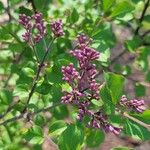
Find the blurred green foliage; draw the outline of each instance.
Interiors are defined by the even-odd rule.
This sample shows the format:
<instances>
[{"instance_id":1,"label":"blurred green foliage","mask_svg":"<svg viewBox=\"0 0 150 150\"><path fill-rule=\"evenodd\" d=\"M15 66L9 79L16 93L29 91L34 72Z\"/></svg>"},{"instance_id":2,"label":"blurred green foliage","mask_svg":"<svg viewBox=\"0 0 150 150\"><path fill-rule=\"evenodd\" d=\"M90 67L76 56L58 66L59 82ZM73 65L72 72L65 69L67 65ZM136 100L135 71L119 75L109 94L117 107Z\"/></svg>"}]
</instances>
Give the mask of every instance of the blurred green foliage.
<instances>
[{"instance_id":1,"label":"blurred green foliage","mask_svg":"<svg viewBox=\"0 0 150 150\"><path fill-rule=\"evenodd\" d=\"M8 21L1 23L0 30L0 113L1 115L8 111L9 106L13 106L16 100L19 100L11 112L6 114L5 118L0 118L0 123L19 114L24 108L37 68L37 64L35 60L33 51L22 39L21 35L24 31L18 22L19 14L25 14L31 16L35 10L43 13L47 31L45 38L47 45L51 39L51 33L50 24L53 20L61 18L63 21L65 35L53 43L52 49L47 58L47 64L39 80L34 94L28 107L32 112L41 108L55 104L60 101L62 94L62 89L69 87L62 82L61 66L69 64L71 62L77 66L76 60L68 55L69 50L73 49L74 46L73 41L79 33L84 33L93 39L91 46L101 53L101 57L96 63L100 71L105 71L103 74L103 80L106 84L102 88L100 92L100 103L93 101L93 104L96 109L102 105L105 113L114 116L109 118L113 123L117 124L121 123L126 126L122 134L127 135L142 140L150 140L150 131L128 119L122 120L115 114L115 107L124 91L125 78L133 77L135 95L140 98L146 95L146 86L138 82L132 73L136 70L143 72L145 82L150 83L150 42L150 7L148 4L148 10L141 20L141 14L144 10L146 3L150 0L62 0L29 0L29 2L25 0L11 0L7 9L1 1L0 4L0 15L7 14L12 16ZM38 150L42 149L42 145L44 138L43 127L46 126L49 130L49 135L54 141L59 146L60 150L79 150L85 147L97 147L104 141L105 135L101 130L95 130L89 129L74 120L71 124L65 122L64 120L73 118L75 108L64 106L59 106L49 110L49 114L43 113L34 117L33 121L29 127L25 121L12 122L6 125L0 125L0 150L23 150L34 149ZM122 42L124 53L135 56L133 61L126 64L119 64L116 60L122 57L116 49L117 58L111 59L112 53L112 49L116 47L118 43L114 27L120 26L131 31L131 37L127 38L123 44ZM130 114L145 123L149 123L150 111L148 110L141 114ZM44 43L42 39L36 46L37 53L40 60L44 57ZM114 148L114 150L125 150L129 148ZM138 27L141 29L136 34L135 32ZM54 116L49 119L49 115Z\"/></svg>"}]
</instances>

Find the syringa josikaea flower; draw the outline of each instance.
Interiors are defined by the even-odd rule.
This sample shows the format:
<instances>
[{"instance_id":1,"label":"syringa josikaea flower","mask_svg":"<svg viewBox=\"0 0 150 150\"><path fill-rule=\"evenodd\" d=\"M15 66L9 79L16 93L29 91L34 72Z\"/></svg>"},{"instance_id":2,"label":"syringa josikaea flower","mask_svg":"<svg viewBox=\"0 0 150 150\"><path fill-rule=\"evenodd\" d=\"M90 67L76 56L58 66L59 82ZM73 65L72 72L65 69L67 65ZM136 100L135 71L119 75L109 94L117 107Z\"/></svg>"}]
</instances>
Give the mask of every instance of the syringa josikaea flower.
<instances>
[{"instance_id":1,"label":"syringa josikaea flower","mask_svg":"<svg viewBox=\"0 0 150 150\"><path fill-rule=\"evenodd\" d=\"M27 42L31 43L33 41L35 43L41 42L39 41L45 36L46 32L46 27L44 23L44 20L42 18L42 13L38 12L36 13L31 17L24 14L21 14L19 17L19 23L23 26L26 31L25 32L22 36L23 36L23 40L25 40ZM63 35L64 35L63 29L62 26L63 25L61 20L57 20L59 21L55 21L51 23L51 28L53 33L55 37L59 37Z\"/></svg>"},{"instance_id":2,"label":"syringa josikaea flower","mask_svg":"<svg viewBox=\"0 0 150 150\"><path fill-rule=\"evenodd\" d=\"M32 39L36 44L38 42L44 37L45 33L45 29L44 20L42 18L42 14L38 12L31 17L24 14L21 14L19 17L19 23L25 28L26 32L22 35L24 40L28 42L31 42ZM33 34L33 30L36 29L37 29L38 32L34 34L34 37Z\"/></svg>"},{"instance_id":3,"label":"syringa josikaea flower","mask_svg":"<svg viewBox=\"0 0 150 150\"><path fill-rule=\"evenodd\" d=\"M123 95L120 100L120 105L124 106L125 107L130 110L140 113L141 113L145 110L144 105L144 100L135 100L137 99L128 100L126 96L124 95Z\"/></svg>"},{"instance_id":4,"label":"syringa josikaea flower","mask_svg":"<svg viewBox=\"0 0 150 150\"><path fill-rule=\"evenodd\" d=\"M55 21L51 23L51 27L52 31L55 36L55 37L59 37L64 35L64 34L62 26L63 26L62 20L58 20L56 21Z\"/></svg>"},{"instance_id":5,"label":"syringa josikaea flower","mask_svg":"<svg viewBox=\"0 0 150 150\"><path fill-rule=\"evenodd\" d=\"M66 103L74 104L78 107L78 111L77 120L82 121L85 116L89 116L91 119L88 124L89 127L97 128L97 129L101 128L105 131L108 132L112 132L115 134L119 134L121 130L120 128L115 127L109 123L106 116L99 112L94 112L94 111L90 109L91 99L95 99L99 100L99 95L100 85L96 80L97 71L96 66L93 62L93 61L98 59L100 55L101 54L94 49L90 47L89 48L88 37L82 34L77 37L78 45L78 47L71 51L70 54L76 58L78 60L79 64L79 70L75 69L74 65L70 63L67 67L63 66L62 69L63 78L62 79L68 83L71 86L72 90L71 92L64 92L64 94L61 99L61 102Z\"/></svg>"}]
</instances>

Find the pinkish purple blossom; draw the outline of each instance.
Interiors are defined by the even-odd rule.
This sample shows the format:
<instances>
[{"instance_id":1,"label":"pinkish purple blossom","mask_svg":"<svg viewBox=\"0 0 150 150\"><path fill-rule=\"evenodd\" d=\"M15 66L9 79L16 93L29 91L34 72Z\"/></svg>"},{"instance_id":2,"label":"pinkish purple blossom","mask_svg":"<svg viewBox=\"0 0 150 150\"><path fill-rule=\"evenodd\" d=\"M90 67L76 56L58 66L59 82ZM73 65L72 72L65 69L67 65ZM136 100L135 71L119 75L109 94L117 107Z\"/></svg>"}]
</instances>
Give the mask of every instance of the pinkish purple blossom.
<instances>
[{"instance_id":1,"label":"pinkish purple blossom","mask_svg":"<svg viewBox=\"0 0 150 150\"><path fill-rule=\"evenodd\" d=\"M78 60L81 68L84 68L89 66L91 60L92 61L98 59L100 55L101 54L94 49L89 47L84 44L80 44L82 45L77 49L70 51L70 54L76 57Z\"/></svg>"},{"instance_id":2,"label":"pinkish purple blossom","mask_svg":"<svg viewBox=\"0 0 150 150\"><path fill-rule=\"evenodd\" d=\"M59 37L64 35L63 29L62 26L63 25L62 20L58 20L56 21L55 21L51 23L51 27L52 31L55 36L55 37Z\"/></svg>"},{"instance_id":3,"label":"pinkish purple blossom","mask_svg":"<svg viewBox=\"0 0 150 150\"><path fill-rule=\"evenodd\" d=\"M73 104L78 107L78 111L77 120L82 121L85 116L90 116L91 120L88 124L88 126L99 129L100 128L104 129L104 131L109 132L107 131L112 132L115 134L119 134L120 130L120 128L115 127L109 123L107 117L100 112L100 111L96 112L90 109L91 99L95 99L99 100L99 96L100 84L97 83L96 79L95 79L97 74L96 65L92 63L92 61L98 59L100 55L95 49L91 48L84 44L87 44L87 37L84 35L79 35L78 38L79 45L76 49L71 51L70 54L77 58L77 59L79 63L79 71L74 68L73 64L69 64L69 65L65 67L64 65L62 68L63 80L67 82L71 86L72 90L69 94L69 92L64 92L64 97L63 95L60 102Z\"/></svg>"},{"instance_id":4,"label":"pinkish purple blossom","mask_svg":"<svg viewBox=\"0 0 150 150\"><path fill-rule=\"evenodd\" d=\"M115 134L116 135L117 135L121 132L121 128L116 127L109 123L107 119L106 115L102 114L102 112L96 112L98 113L94 113L92 116L93 119L88 123L89 128L90 127L93 127L98 129L102 128L105 132L111 132Z\"/></svg>"},{"instance_id":5,"label":"pinkish purple blossom","mask_svg":"<svg viewBox=\"0 0 150 150\"><path fill-rule=\"evenodd\" d=\"M75 81L73 80L79 80L81 78L78 72L74 67L72 63L67 66L68 67L62 66L62 68L63 78L61 78L70 84L71 84Z\"/></svg>"},{"instance_id":6,"label":"pinkish purple blossom","mask_svg":"<svg viewBox=\"0 0 150 150\"><path fill-rule=\"evenodd\" d=\"M38 34L36 36L35 34L34 41L37 43L44 37L45 33L45 29L46 29L44 24L44 20L42 18L42 13L35 13L37 14L33 15L33 17L35 21L34 27L38 30Z\"/></svg>"},{"instance_id":7,"label":"pinkish purple blossom","mask_svg":"<svg viewBox=\"0 0 150 150\"><path fill-rule=\"evenodd\" d=\"M111 132L115 134L116 135L120 134L121 130L121 128L115 127L114 126L110 124L106 124L105 126L104 124L103 130L104 128L105 132Z\"/></svg>"},{"instance_id":8,"label":"pinkish purple blossom","mask_svg":"<svg viewBox=\"0 0 150 150\"><path fill-rule=\"evenodd\" d=\"M25 40L27 42L32 43L32 41L35 43L41 42L39 41L45 36L46 32L46 28L44 24L44 20L42 18L42 13L38 12L37 13L32 16L32 17L24 15L26 14L21 14L19 17L19 23L23 26L26 31L25 32L22 36L23 36L23 40ZM63 25L61 20L60 20L53 22L51 25L52 31L55 37L59 37L63 35L64 35L63 29L62 26Z\"/></svg>"},{"instance_id":9,"label":"pinkish purple blossom","mask_svg":"<svg viewBox=\"0 0 150 150\"><path fill-rule=\"evenodd\" d=\"M30 40L31 36L32 27L33 27L31 23L30 24L31 18L30 16L26 16L25 14L21 14L19 17L19 22L22 26L23 24L24 29L25 27L26 32L22 35L23 39L24 40L28 42Z\"/></svg>"},{"instance_id":10,"label":"pinkish purple blossom","mask_svg":"<svg viewBox=\"0 0 150 150\"><path fill-rule=\"evenodd\" d=\"M121 105L127 108L136 112L141 113L145 110L144 105L144 100L138 100L134 99L132 100L128 100L126 96L124 95L123 95L120 100L120 105Z\"/></svg>"},{"instance_id":11,"label":"pinkish purple blossom","mask_svg":"<svg viewBox=\"0 0 150 150\"><path fill-rule=\"evenodd\" d=\"M42 15L41 13L37 13L31 17L30 16L26 16L25 14L20 15L19 19L19 23L25 28L26 32L22 35L24 40L28 42L31 42L32 39L36 44L38 42L44 37L45 33L45 28L44 21L42 19ZM38 33L37 32L33 38L33 33L32 33L34 29L37 29Z\"/></svg>"}]
</instances>

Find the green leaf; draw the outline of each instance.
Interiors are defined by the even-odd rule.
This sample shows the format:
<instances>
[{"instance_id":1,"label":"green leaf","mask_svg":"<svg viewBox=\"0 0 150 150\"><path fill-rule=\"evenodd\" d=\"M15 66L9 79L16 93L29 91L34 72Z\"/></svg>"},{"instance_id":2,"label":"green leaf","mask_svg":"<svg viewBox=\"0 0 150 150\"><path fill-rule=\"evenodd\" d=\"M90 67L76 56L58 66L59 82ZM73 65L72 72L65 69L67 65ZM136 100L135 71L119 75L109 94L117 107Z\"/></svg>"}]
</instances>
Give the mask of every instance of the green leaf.
<instances>
[{"instance_id":1,"label":"green leaf","mask_svg":"<svg viewBox=\"0 0 150 150\"><path fill-rule=\"evenodd\" d=\"M57 136L61 134L67 127L66 123L62 120L58 120L54 122L49 128L49 135L52 136Z\"/></svg>"},{"instance_id":2,"label":"green leaf","mask_svg":"<svg viewBox=\"0 0 150 150\"><path fill-rule=\"evenodd\" d=\"M4 6L2 2L0 2L0 13L4 11Z\"/></svg>"},{"instance_id":3,"label":"green leaf","mask_svg":"<svg viewBox=\"0 0 150 150\"><path fill-rule=\"evenodd\" d=\"M125 43L125 47L131 52L135 52L137 49L141 44L141 39L137 37L135 37L131 40L127 40Z\"/></svg>"},{"instance_id":4,"label":"green leaf","mask_svg":"<svg viewBox=\"0 0 150 150\"><path fill-rule=\"evenodd\" d=\"M92 103L97 106L99 107L103 105L103 102L102 101L93 99L92 101L91 99L91 103Z\"/></svg>"},{"instance_id":5,"label":"green leaf","mask_svg":"<svg viewBox=\"0 0 150 150\"><path fill-rule=\"evenodd\" d=\"M39 126L44 126L44 125L46 122L45 118L41 115L36 115L36 117L34 119L34 123Z\"/></svg>"},{"instance_id":6,"label":"green leaf","mask_svg":"<svg viewBox=\"0 0 150 150\"><path fill-rule=\"evenodd\" d=\"M76 9L74 8L71 14L70 19L71 23L74 23L78 21L79 17L79 15Z\"/></svg>"},{"instance_id":7,"label":"green leaf","mask_svg":"<svg viewBox=\"0 0 150 150\"><path fill-rule=\"evenodd\" d=\"M12 92L4 89L5 90L1 90L0 93L0 103L3 104L1 103L8 105L12 102L13 98Z\"/></svg>"},{"instance_id":8,"label":"green leaf","mask_svg":"<svg viewBox=\"0 0 150 150\"><path fill-rule=\"evenodd\" d=\"M98 60L99 61L104 62L102 63L106 62L107 64L109 57L110 59L110 48L108 44L107 43L106 44L104 40L102 43L102 40L100 44L100 41L97 41L97 43L92 44L92 47L96 49L96 50L100 52L100 56Z\"/></svg>"},{"instance_id":9,"label":"green leaf","mask_svg":"<svg viewBox=\"0 0 150 150\"><path fill-rule=\"evenodd\" d=\"M145 110L143 113L137 114L132 114L132 116L133 116L144 122L148 124L150 124L150 109L147 109L149 110Z\"/></svg>"},{"instance_id":10,"label":"green leaf","mask_svg":"<svg viewBox=\"0 0 150 150\"><path fill-rule=\"evenodd\" d=\"M110 91L111 96L112 100L113 103L116 104L117 104L117 101L118 103L120 97L121 97L123 90L125 78L122 76L117 74L111 73L105 73L105 78L106 84L108 88Z\"/></svg>"},{"instance_id":11,"label":"green leaf","mask_svg":"<svg viewBox=\"0 0 150 150\"><path fill-rule=\"evenodd\" d=\"M62 91L64 91L71 92L72 88L68 83L65 83L61 85L62 89Z\"/></svg>"},{"instance_id":12,"label":"green leaf","mask_svg":"<svg viewBox=\"0 0 150 150\"><path fill-rule=\"evenodd\" d=\"M86 137L86 143L88 147L97 147L103 142L104 142L105 135L104 134L102 131L94 129L95 130L90 130Z\"/></svg>"},{"instance_id":13,"label":"green leaf","mask_svg":"<svg viewBox=\"0 0 150 150\"><path fill-rule=\"evenodd\" d=\"M139 140L149 140L150 138L150 133L147 129L140 125L130 120L126 119L125 124L125 131L124 131L127 135Z\"/></svg>"},{"instance_id":14,"label":"green leaf","mask_svg":"<svg viewBox=\"0 0 150 150\"><path fill-rule=\"evenodd\" d=\"M55 102L60 101L60 100L62 96L62 90L60 85L52 85L51 89L50 87L50 92L52 97L52 101Z\"/></svg>"},{"instance_id":15,"label":"green leaf","mask_svg":"<svg viewBox=\"0 0 150 150\"><path fill-rule=\"evenodd\" d=\"M51 92L50 91L50 90L52 86L52 85L44 81L41 85L36 88L36 92L40 93L41 94L46 95Z\"/></svg>"},{"instance_id":16,"label":"green leaf","mask_svg":"<svg viewBox=\"0 0 150 150\"><path fill-rule=\"evenodd\" d=\"M23 6L19 7L19 12L20 14L24 14L28 16L32 16L32 11L29 9Z\"/></svg>"},{"instance_id":17,"label":"green leaf","mask_svg":"<svg viewBox=\"0 0 150 150\"><path fill-rule=\"evenodd\" d=\"M133 11L134 9L134 8L129 2L125 1L118 3L113 10L111 14L111 17L116 17L122 15L124 15L128 13Z\"/></svg>"},{"instance_id":18,"label":"green leaf","mask_svg":"<svg viewBox=\"0 0 150 150\"><path fill-rule=\"evenodd\" d=\"M28 67L26 67L22 69L22 71L25 75L29 77L33 77L35 75L34 70Z\"/></svg>"},{"instance_id":19,"label":"green leaf","mask_svg":"<svg viewBox=\"0 0 150 150\"><path fill-rule=\"evenodd\" d=\"M102 0L103 2L103 9L106 13L112 6L113 5L114 5L116 1L117 0Z\"/></svg>"},{"instance_id":20,"label":"green leaf","mask_svg":"<svg viewBox=\"0 0 150 150\"><path fill-rule=\"evenodd\" d=\"M105 84L101 89L100 92L100 96L104 104L104 107L103 108L107 114L112 114L112 111L113 113L115 109L113 104L112 101L111 95L109 90Z\"/></svg>"},{"instance_id":21,"label":"green leaf","mask_svg":"<svg viewBox=\"0 0 150 150\"><path fill-rule=\"evenodd\" d=\"M55 108L50 112L54 115L52 116L55 117L57 119L62 119L68 117L69 112L68 111L67 106L59 106ZM59 98L59 100L60 100L60 99Z\"/></svg>"},{"instance_id":22,"label":"green leaf","mask_svg":"<svg viewBox=\"0 0 150 150\"><path fill-rule=\"evenodd\" d=\"M6 33L11 35L15 40L23 46L23 43L17 35L17 34L13 32L9 29L6 28L8 27L2 26L0 27L4 30L5 30Z\"/></svg>"},{"instance_id":23,"label":"green leaf","mask_svg":"<svg viewBox=\"0 0 150 150\"><path fill-rule=\"evenodd\" d=\"M145 95L146 94L146 90L145 86L142 85L137 83L136 85L135 83L135 93L137 97L140 97Z\"/></svg>"},{"instance_id":24,"label":"green leaf","mask_svg":"<svg viewBox=\"0 0 150 150\"><path fill-rule=\"evenodd\" d=\"M23 136L24 137L26 141L30 142L32 144L41 144L44 140L42 128L39 127L39 126L35 126L31 128L26 132L25 133Z\"/></svg>"},{"instance_id":25,"label":"green leaf","mask_svg":"<svg viewBox=\"0 0 150 150\"><path fill-rule=\"evenodd\" d=\"M28 96L28 90L27 89L28 85L22 84L18 84L14 90L13 92L13 96L18 96L21 100L23 98L27 98Z\"/></svg>"},{"instance_id":26,"label":"green leaf","mask_svg":"<svg viewBox=\"0 0 150 150\"><path fill-rule=\"evenodd\" d=\"M103 51L114 46L116 44L115 41L116 43L116 38L114 33L112 29L112 25L109 23L108 22L100 24L98 27L94 27L96 28L94 34L92 31L92 35L91 35L94 41L99 42L100 48L102 48L98 50L100 51Z\"/></svg>"},{"instance_id":27,"label":"green leaf","mask_svg":"<svg viewBox=\"0 0 150 150\"><path fill-rule=\"evenodd\" d=\"M83 142L84 137L82 129L75 125L71 124L67 126L67 127L61 135L60 135L58 143L60 150L77 150L78 146L79 148L80 146Z\"/></svg>"},{"instance_id":28,"label":"green leaf","mask_svg":"<svg viewBox=\"0 0 150 150\"><path fill-rule=\"evenodd\" d=\"M136 3L141 2L141 0L132 0L133 3L138 4Z\"/></svg>"},{"instance_id":29,"label":"green leaf","mask_svg":"<svg viewBox=\"0 0 150 150\"><path fill-rule=\"evenodd\" d=\"M144 17L144 21L150 23L150 15L145 15Z\"/></svg>"}]
</instances>

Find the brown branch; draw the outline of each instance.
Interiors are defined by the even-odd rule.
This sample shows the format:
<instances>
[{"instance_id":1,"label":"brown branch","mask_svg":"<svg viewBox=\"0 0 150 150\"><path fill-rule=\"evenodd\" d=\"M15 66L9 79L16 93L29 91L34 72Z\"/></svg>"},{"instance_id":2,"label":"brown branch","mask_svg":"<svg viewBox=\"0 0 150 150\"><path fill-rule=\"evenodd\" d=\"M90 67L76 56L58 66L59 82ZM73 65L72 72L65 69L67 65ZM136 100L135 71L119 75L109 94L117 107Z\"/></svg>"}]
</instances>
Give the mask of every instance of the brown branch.
<instances>
[{"instance_id":1,"label":"brown branch","mask_svg":"<svg viewBox=\"0 0 150 150\"><path fill-rule=\"evenodd\" d=\"M0 119L4 118L10 111L11 113L11 110L17 105L15 104L19 104L17 103L21 101L19 100L13 104L10 104L7 109L3 114L0 114ZM13 64L18 64L20 61L24 52L24 50L23 50L18 57L13 59ZM9 82L9 81L13 75L13 73L10 73L10 74L5 82L4 86L2 87L5 88L6 88Z\"/></svg>"},{"instance_id":2,"label":"brown branch","mask_svg":"<svg viewBox=\"0 0 150 150\"><path fill-rule=\"evenodd\" d=\"M126 112L124 112L123 115L124 116L129 119L139 124L144 127L148 130L150 131L150 124L147 124L139 120L138 119L131 116Z\"/></svg>"},{"instance_id":3,"label":"brown branch","mask_svg":"<svg viewBox=\"0 0 150 150\"><path fill-rule=\"evenodd\" d=\"M139 31L141 27L141 24L143 20L148 7L150 2L150 0L147 0L147 1L144 6L144 8L142 12L141 17L139 19L139 24L136 29L134 34L137 35L138 35Z\"/></svg>"},{"instance_id":4,"label":"brown branch","mask_svg":"<svg viewBox=\"0 0 150 150\"><path fill-rule=\"evenodd\" d=\"M22 113L19 115L6 120L0 123L0 126L5 125L9 123L15 122L19 120L25 118L23 119L27 119L31 117L32 116L34 116L40 113L49 111L51 109L55 108L55 107L63 105L62 103L57 103L51 106L45 107L47 108L42 108L34 112L30 113L25 113L27 114L23 113Z\"/></svg>"},{"instance_id":5,"label":"brown branch","mask_svg":"<svg viewBox=\"0 0 150 150\"><path fill-rule=\"evenodd\" d=\"M30 2L34 12L36 13L37 12L36 7L34 1L35 0L27 0L29 4Z\"/></svg>"},{"instance_id":6,"label":"brown branch","mask_svg":"<svg viewBox=\"0 0 150 150\"><path fill-rule=\"evenodd\" d=\"M150 34L150 29L146 31L145 31L141 37L143 37L147 35L148 34Z\"/></svg>"},{"instance_id":7,"label":"brown branch","mask_svg":"<svg viewBox=\"0 0 150 150\"><path fill-rule=\"evenodd\" d=\"M8 15L9 19L9 22L11 22L12 18L10 10L10 7L9 2L11 1L7 0L7 6L6 11Z\"/></svg>"},{"instance_id":8,"label":"brown branch","mask_svg":"<svg viewBox=\"0 0 150 150\"><path fill-rule=\"evenodd\" d=\"M40 74L44 65L45 59L46 61L47 56L49 53L51 47L55 39L56 38L53 38L46 49L46 51L38 67L36 75L34 80L33 83L31 90L28 97L27 102L24 109L23 109L22 113L25 113L28 105L30 101L32 96L33 96L35 89L37 85Z\"/></svg>"}]
</instances>

